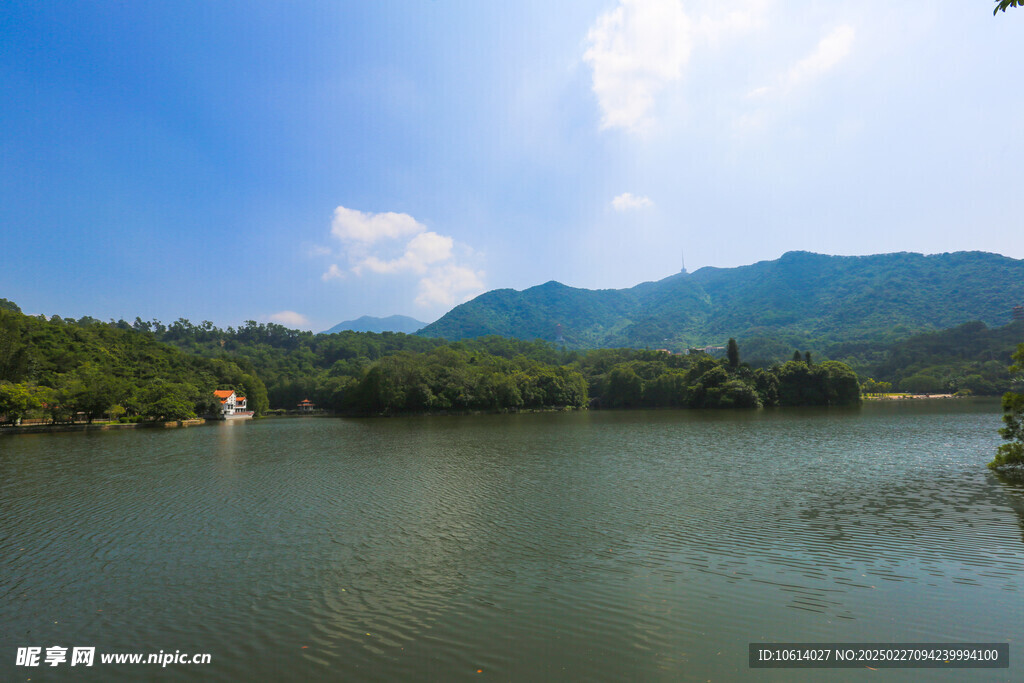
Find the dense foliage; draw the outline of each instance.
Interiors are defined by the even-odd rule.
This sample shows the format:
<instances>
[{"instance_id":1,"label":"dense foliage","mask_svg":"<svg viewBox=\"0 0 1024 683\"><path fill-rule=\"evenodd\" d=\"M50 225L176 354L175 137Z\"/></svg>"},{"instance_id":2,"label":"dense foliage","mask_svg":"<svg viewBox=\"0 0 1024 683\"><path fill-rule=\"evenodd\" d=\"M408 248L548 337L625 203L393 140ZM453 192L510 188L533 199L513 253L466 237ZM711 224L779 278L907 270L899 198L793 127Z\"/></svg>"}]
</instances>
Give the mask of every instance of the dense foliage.
<instances>
[{"instance_id":1,"label":"dense foliage","mask_svg":"<svg viewBox=\"0 0 1024 683\"><path fill-rule=\"evenodd\" d=\"M585 407L588 402L587 384L581 374L565 367L556 367L530 360L521 355L510 360L484 353L442 347L427 353L400 353L386 357L371 365L361 377L342 383L330 402L334 408L347 411L374 414L390 414L400 412L487 410L513 410L521 408L566 407Z\"/></svg>"},{"instance_id":2,"label":"dense foliage","mask_svg":"<svg viewBox=\"0 0 1024 683\"><path fill-rule=\"evenodd\" d=\"M1007 8L1012 7L1018 7L1020 4L1020 0L995 0L996 6L993 11L993 15L995 15L1000 11L1005 12Z\"/></svg>"},{"instance_id":3,"label":"dense foliage","mask_svg":"<svg viewBox=\"0 0 1024 683\"><path fill-rule=\"evenodd\" d=\"M873 377L891 382L899 390L917 393L956 393L984 395L999 395L1013 388L1013 378L1006 365L1017 344L1024 340L1024 320L989 330L982 322L974 321L944 331L918 335L889 347L883 359L875 364L870 372Z\"/></svg>"},{"instance_id":4,"label":"dense foliage","mask_svg":"<svg viewBox=\"0 0 1024 683\"><path fill-rule=\"evenodd\" d=\"M763 338L750 344L758 354L772 348L776 361L740 363L739 344L731 338L720 359L695 351L683 354L631 349L568 350L545 342L489 336L456 342L392 332L317 334L249 321L237 329L179 319L170 325L149 321L103 323L87 317L77 321L24 316L6 299L0 309L0 412L11 418L44 411L60 421L72 414L178 418L209 411L211 388L233 388L247 396L254 410L293 409L305 398L325 410L369 414L432 411L497 410L591 405L595 407L745 407L783 405L838 405L858 402L861 390L997 394L1014 386L1005 365L1015 344L1024 338L1024 321L991 330L978 321L886 345L877 341L833 344L821 356L843 359L813 362L810 351L795 350L784 341Z\"/></svg>"},{"instance_id":5,"label":"dense foliage","mask_svg":"<svg viewBox=\"0 0 1024 683\"><path fill-rule=\"evenodd\" d=\"M215 388L232 388L247 395L250 405L261 411L267 408L266 389L243 359L205 359L188 354L129 328L85 318L78 320L25 316L12 307L0 307L0 413L10 422L31 414L44 413L57 422L70 420L81 413L90 421L101 415L173 420L189 418L215 411L218 407L212 394Z\"/></svg>"},{"instance_id":6,"label":"dense foliage","mask_svg":"<svg viewBox=\"0 0 1024 683\"><path fill-rule=\"evenodd\" d=\"M374 333L349 331L333 334L317 334L289 329L274 323L264 324L248 321L238 328L220 329L207 322L196 325L181 318L170 326L138 320L132 325L136 330L195 354L213 358L236 359L249 363L266 385L269 404L274 409L292 409L305 398L322 408L358 412L394 412L408 410L478 409L488 406L483 389L464 386L466 398L447 403L455 395L440 390L439 382L446 378L455 383L480 380L484 367L499 367L499 360L516 360L521 366L528 361L535 366L555 366L563 364L566 354L545 343L490 337L466 343L449 344L441 340L390 332ZM432 396L406 404L385 391L386 397L378 400L364 382L379 379L387 385L393 376L416 377L416 381L430 387ZM451 352L445 359L463 370L445 375L438 370L441 351ZM405 371L414 365L419 376ZM355 395L366 398L366 403L357 403ZM505 366L500 366L501 372L510 373Z\"/></svg>"},{"instance_id":7,"label":"dense foliage","mask_svg":"<svg viewBox=\"0 0 1024 683\"><path fill-rule=\"evenodd\" d=\"M1024 338L1024 321L1017 321L998 328L989 328L978 320L946 330L916 335L902 341L891 344L864 342L829 345L825 347L827 356L842 361L851 367L862 380L863 390L868 393L895 391L914 393L944 393L964 395L999 395L1013 389L1016 380L1006 368L1016 345Z\"/></svg>"},{"instance_id":8,"label":"dense foliage","mask_svg":"<svg viewBox=\"0 0 1024 683\"><path fill-rule=\"evenodd\" d=\"M770 369L754 369L740 362L738 345L726 359L718 360L702 353L682 354L630 349L601 349L584 352L563 350L547 343L490 336L450 343L438 339L392 333L343 333L327 335L289 330L279 325L248 322L239 329L220 330L207 323L196 326L182 319L168 327L136 321L136 326L195 353L233 357L237 355L251 361L267 385L272 408L293 408L306 397L320 407L349 413L387 413L460 410L491 410L592 405L596 407L750 407L780 405L841 405L860 401L856 375L842 363L809 364L810 358Z\"/></svg>"},{"instance_id":9,"label":"dense foliage","mask_svg":"<svg viewBox=\"0 0 1024 683\"><path fill-rule=\"evenodd\" d=\"M988 466L995 470L1003 470L1011 468L1024 468L1024 393L1007 392L1003 398L1002 405L1004 413L1003 418L1005 426L1000 431L1000 435L1008 442L999 447L995 458ZM1016 364L1010 367L1010 372L1024 372L1024 342L1018 346L1013 358Z\"/></svg>"}]
</instances>

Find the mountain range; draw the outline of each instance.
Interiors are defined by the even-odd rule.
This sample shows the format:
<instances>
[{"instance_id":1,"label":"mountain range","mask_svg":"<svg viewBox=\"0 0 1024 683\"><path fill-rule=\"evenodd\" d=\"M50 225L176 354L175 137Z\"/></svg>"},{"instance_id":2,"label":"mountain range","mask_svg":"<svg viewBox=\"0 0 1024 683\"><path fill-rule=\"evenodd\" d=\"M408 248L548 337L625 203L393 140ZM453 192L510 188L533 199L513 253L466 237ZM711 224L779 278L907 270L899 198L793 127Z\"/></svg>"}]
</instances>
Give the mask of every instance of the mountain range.
<instances>
[{"instance_id":1,"label":"mountain range","mask_svg":"<svg viewBox=\"0 0 1024 683\"><path fill-rule=\"evenodd\" d=\"M926 255L905 252L862 256L831 256L795 250L777 259L734 268L704 267L692 273L683 272L625 289L591 290L570 287L554 281L520 291L509 289L492 290L452 309L448 314L419 330L418 334L455 340L492 334L523 339L540 339L564 343L568 348L649 347L682 350L693 346L722 345L730 337L745 339L772 337L800 342L895 341L919 332L942 329L977 319L993 327L1009 322L1014 305L1024 304L1024 261L986 252L961 252Z\"/></svg>"},{"instance_id":2,"label":"mountain range","mask_svg":"<svg viewBox=\"0 0 1024 683\"><path fill-rule=\"evenodd\" d=\"M370 332L378 333L385 332L399 332L411 334L424 327L426 323L407 316L399 315L394 315L386 317L363 316L357 319L341 322L322 333L329 334L343 331Z\"/></svg>"}]
</instances>

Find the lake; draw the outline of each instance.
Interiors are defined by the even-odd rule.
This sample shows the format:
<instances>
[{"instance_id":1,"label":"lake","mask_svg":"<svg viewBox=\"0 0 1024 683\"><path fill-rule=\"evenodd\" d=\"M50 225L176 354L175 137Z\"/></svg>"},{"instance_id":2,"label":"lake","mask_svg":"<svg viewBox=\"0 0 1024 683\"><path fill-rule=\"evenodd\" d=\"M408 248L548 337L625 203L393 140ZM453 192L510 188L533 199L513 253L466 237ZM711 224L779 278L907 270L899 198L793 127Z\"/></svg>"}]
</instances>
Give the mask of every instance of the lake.
<instances>
[{"instance_id":1,"label":"lake","mask_svg":"<svg viewBox=\"0 0 1024 683\"><path fill-rule=\"evenodd\" d=\"M997 400L868 403L858 409L790 409L751 411L623 411L374 419L295 418L177 429L0 437L0 680L580 680L597 681L864 680L864 670L751 670L746 659L750 642L1010 642L1011 669L963 671L895 670L874 674L896 680L1013 680L1024 619L1024 487L1001 483L985 467L1000 441ZM96 647L95 666L17 667L18 647ZM158 653L210 653L209 665L101 665L99 653Z\"/></svg>"}]
</instances>

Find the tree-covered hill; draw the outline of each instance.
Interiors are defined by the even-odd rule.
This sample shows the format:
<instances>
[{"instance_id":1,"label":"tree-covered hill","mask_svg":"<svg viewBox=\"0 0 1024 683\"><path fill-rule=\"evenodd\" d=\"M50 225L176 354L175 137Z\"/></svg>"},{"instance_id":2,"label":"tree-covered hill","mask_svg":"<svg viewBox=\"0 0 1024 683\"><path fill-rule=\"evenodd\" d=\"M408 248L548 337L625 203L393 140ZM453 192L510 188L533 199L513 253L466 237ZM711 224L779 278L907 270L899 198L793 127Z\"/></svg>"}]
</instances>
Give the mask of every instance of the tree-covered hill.
<instances>
[{"instance_id":1,"label":"tree-covered hill","mask_svg":"<svg viewBox=\"0 0 1024 683\"><path fill-rule=\"evenodd\" d=\"M347 413L384 414L431 411L508 410L567 406L632 407L748 408L777 405L838 405L859 401L857 377L845 364L832 362L816 364L792 361L763 370L701 353L677 354L634 349L566 350L548 342L489 336L455 342L395 333L363 333L313 334L248 320L240 329L221 330L207 323L196 325L182 319L169 326L136 322L136 326L193 353L246 360L266 382L271 408L293 408L306 397L319 407ZM548 287L555 298L564 292Z\"/></svg>"},{"instance_id":2,"label":"tree-covered hill","mask_svg":"<svg viewBox=\"0 0 1024 683\"><path fill-rule=\"evenodd\" d=\"M989 328L981 321L974 321L946 330L918 335L892 345L881 362L877 363L871 371L871 376L878 380L891 382L894 388L914 392L962 392L981 395L997 395L1022 388L1013 384L1014 378L1008 369L1012 355L1019 344L1024 342L1024 321L1018 321L996 328Z\"/></svg>"},{"instance_id":3,"label":"tree-covered hill","mask_svg":"<svg viewBox=\"0 0 1024 683\"><path fill-rule=\"evenodd\" d=\"M133 330L125 323L103 323L88 317L77 320L24 315L14 306L0 306L0 412L11 420L31 411L43 412L56 421L68 420L76 413L84 413L89 420L102 414L146 417L156 419L182 419L217 410L212 391L218 388L233 388L249 399L249 405L258 412L267 409L266 389L245 358L202 358L161 342L152 335Z\"/></svg>"},{"instance_id":4,"label":"tree-covered hill","mask_svg":"<svg viewBox=\"0 0 1024 683\"><path fill-rule=\"evenodd\" d=\"M1008 322L1012 305L1024 303L1024 261L984 252L962 252L932 255L901 253L866 256L833 256L791 251L779 259L736 268L703 268L691 274L682 273L624 290L589 290L572 288L552 282L522 291L496 289L459 306L417 334L452 339L465 339L489 334L554 341L560 333L569 348L634 347L663 347L679 351L691 346L720 345L730 336L746 339L769 337L785 341L786 346L860 341L893 342L919 332L946 328L975 319L995 326Z\"/></svg>"},{"instance_id":5,"label":"tree-covered hill","mask_svg":"<svg viewBox=\"0 0 1024 683\"><path fill-rule=\"evenodd\" d=\"M1024 341L1024 320L990 328L980 321L971 321L948 329L917 334L896 342L888 342L884 340L828 343L810 347L816 357L838 360L850 366L862 380L888 383L888 388L875 387L872 391L905 391L915 393L967 393L979 395L998 395L1007 391L1020 390L1007 368L1015 348ZM754 367L767 367L791 359L795 346L778 337L761 337L743 341L746 356Z\"/></svg>"},{"instance_id":6,"label":"tree-covered hill","mask_svg":"<svg viewBox=\"0 0 1024 683\"><path fill-rule=\"evenodd\" d=\"M730 359L714 359L702 353L678 355L631 349L592 350L583 354L547 343L491 336L456 342L396 333L358 333L316 334L248 320L241 328L220 329L208 322L194 324L182 318L168 326L157 321L143 322L44 319L17 315L21 324L43 332L24 339L23 350L38 361L7 377L58 387L86 370L93 385L104 386L108 376L119 382L132 382L132 367L139 386L170 376L205 390L232 377L228 369L244 369L243 382L266 384L265 406L290 410L307 397L319 407L346 413L382 413L513 409L595 405L601 407L739 407L845 403L858 400L856 376L843 364L788 363L760 370ZM148 357L130 349L147 349ZM145 370L137 367L145 356Z\"/></svg>"}]
</instances>

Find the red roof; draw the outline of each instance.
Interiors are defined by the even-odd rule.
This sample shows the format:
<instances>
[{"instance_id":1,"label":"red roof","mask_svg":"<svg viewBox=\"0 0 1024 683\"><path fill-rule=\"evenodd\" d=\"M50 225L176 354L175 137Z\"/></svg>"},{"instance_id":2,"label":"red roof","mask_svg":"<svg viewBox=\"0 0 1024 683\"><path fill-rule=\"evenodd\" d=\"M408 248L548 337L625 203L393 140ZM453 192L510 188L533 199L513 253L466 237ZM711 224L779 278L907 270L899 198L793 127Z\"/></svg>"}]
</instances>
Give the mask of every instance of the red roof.
<instances>
[{"instance_id":1,"label":"red roof","mask_svg":"<svg viewBox=\"0 0 1024 683\"><path fill-rule=\"evenodd\" d=\"M215 390L214 393L215 397L223 399L229 398L234 392L231 390Z\"/></svg>"}]
</instances>

